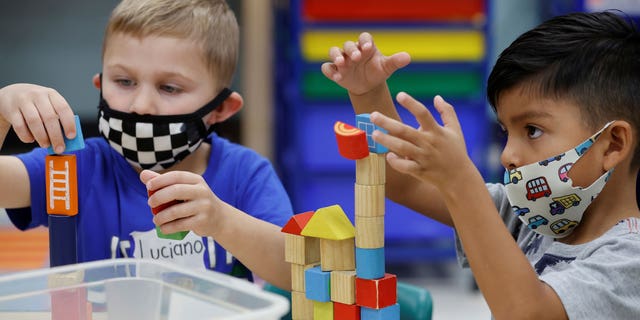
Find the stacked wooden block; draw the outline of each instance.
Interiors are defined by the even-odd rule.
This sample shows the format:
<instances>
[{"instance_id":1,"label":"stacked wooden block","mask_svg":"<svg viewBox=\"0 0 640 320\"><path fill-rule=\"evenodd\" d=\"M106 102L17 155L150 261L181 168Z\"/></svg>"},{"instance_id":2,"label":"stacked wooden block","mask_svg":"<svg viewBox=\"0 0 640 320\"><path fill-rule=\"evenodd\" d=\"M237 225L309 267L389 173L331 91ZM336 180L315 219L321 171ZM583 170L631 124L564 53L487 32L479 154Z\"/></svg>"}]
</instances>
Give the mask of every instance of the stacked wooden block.
<instances>
[{"instance_id":1,"label":"stacked wooden block","mask_svg":"<svg viewBox=\"0 0 640 320\"><path fill-rule=\"evenodd\" d=\"M281 229L286 235L286 261L291 263L292 285L292 316L294 320L310 319L371 320L378 319L395 320L399 319L399 306L397 302L397 280L395 275L385 273L384 238L384 218L385 148L375 144L370 135L376 127L370 122L368 113L356 116L358 129L338 121L334 126L340 154L356 162L355 206L355 229L343 211L338 205L321 208L314 212L308 212L296 215Z\"/></svg>"}]
</instances>

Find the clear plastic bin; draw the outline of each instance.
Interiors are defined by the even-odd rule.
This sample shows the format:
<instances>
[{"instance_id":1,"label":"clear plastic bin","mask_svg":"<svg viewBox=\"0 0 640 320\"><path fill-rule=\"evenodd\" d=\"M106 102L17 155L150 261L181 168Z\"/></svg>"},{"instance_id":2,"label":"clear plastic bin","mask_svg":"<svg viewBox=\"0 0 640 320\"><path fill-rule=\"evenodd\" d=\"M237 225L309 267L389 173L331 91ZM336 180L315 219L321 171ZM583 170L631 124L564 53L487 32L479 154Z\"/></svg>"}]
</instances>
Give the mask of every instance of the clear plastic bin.
<instances>
[{"instance_id":1,"label":"clear plastic bin","mask_svg":"<svg viewBox=\"0 0 640 320\"><path fill-rule=\"evenodd\" d=\"M146 319L179 320L188 319L245 319L276 320L289 311L289 303L283 297L264 291L255 284L223 274L211 271L196 272L163 262L135 259L119 259L92 262L39 270L8 274L0 277L0 319L51 319L55 320Z\"/></svg>"}]
</instances>

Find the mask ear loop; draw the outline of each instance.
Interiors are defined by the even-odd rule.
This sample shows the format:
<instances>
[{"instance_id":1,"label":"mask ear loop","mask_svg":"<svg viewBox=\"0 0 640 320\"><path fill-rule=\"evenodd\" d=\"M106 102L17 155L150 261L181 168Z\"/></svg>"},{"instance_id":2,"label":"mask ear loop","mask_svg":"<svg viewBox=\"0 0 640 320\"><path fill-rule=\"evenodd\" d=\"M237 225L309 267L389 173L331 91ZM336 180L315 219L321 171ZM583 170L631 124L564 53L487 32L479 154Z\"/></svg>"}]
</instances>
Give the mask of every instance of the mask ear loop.
<instances>
[{"instance_id":1,"label":"mask ear loop","mask_svg":"<svg viewBox=\"0 0 640 320\"><path fill-rule=\"evenodd\" d=\"M571 186L574 188L578 188L582 189L587 188L598 180L591 181L586 187L581 185L575 185L574 179L571 178L571 172L574 168L576 164L580 163L583 158L583 155L591 150L591 146L596 143L596 142L603 132L612 124L617 120L612 120L604 125L601 129L580 145L575 149L578 154L579 158L573 163L570 166L566 171L566 176L571 182ZM609 176L613 172L613 168L609 172Z\"/></svg>"}]
</instances>

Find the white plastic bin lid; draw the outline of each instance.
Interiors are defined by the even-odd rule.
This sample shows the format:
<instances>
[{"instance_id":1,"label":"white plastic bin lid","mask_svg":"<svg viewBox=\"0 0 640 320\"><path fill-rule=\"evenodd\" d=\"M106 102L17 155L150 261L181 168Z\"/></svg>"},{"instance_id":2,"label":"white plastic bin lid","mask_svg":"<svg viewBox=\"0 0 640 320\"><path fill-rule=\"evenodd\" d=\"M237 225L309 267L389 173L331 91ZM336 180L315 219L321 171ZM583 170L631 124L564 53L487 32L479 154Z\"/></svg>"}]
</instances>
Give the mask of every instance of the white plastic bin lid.
<instances>
[{"instance_id":1,"label":"white plastic bin lid","mask_svg":"<svg viewBox=\"0 0 640 320\"><path fill-rule=\"evenodd\" d=\"M289 302L281 296L264 291L258 286L247 281L213 271L193 271L165 262L136 259L118 259L91 262L39 270L0 275L0 319L47 319L68 318L69 312L82 314L76 318L89 320L112 319L172 320L176 319L242 319L277 320L289 311Z\"/></svg>"}]
</instances>

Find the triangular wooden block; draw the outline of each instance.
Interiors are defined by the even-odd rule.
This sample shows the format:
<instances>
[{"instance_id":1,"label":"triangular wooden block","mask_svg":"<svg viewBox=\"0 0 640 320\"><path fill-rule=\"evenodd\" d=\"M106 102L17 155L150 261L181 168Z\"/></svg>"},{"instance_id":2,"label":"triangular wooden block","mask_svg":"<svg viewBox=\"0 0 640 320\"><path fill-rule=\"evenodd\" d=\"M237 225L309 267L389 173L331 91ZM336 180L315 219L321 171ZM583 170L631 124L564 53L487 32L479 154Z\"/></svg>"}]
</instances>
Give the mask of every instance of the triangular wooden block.
<instances>
[{"instance_id":1,"label":"triangular wooden block","mask_svg":"<svg viewBox=\"0 0 640 320\"><path fill-rule=\"evenodd\" d=\"M334 205L318 209L316 211L303 229L300 235L332 240L343 240L355 237L355 228L339 205Z\"/></svg>"},{"instance_id":2,"label":"triangular wooden block","mask_svg":"<svg viewBox=\"0 0 640 320\"><path fill-rule=\"evenodd\" d=\"M300 235L302 231L308 222L310 220L314 213L313 211L306 212L294 215L284 226L281 230L281 232L298 235Z\"/></svg>"}]
</instances>

